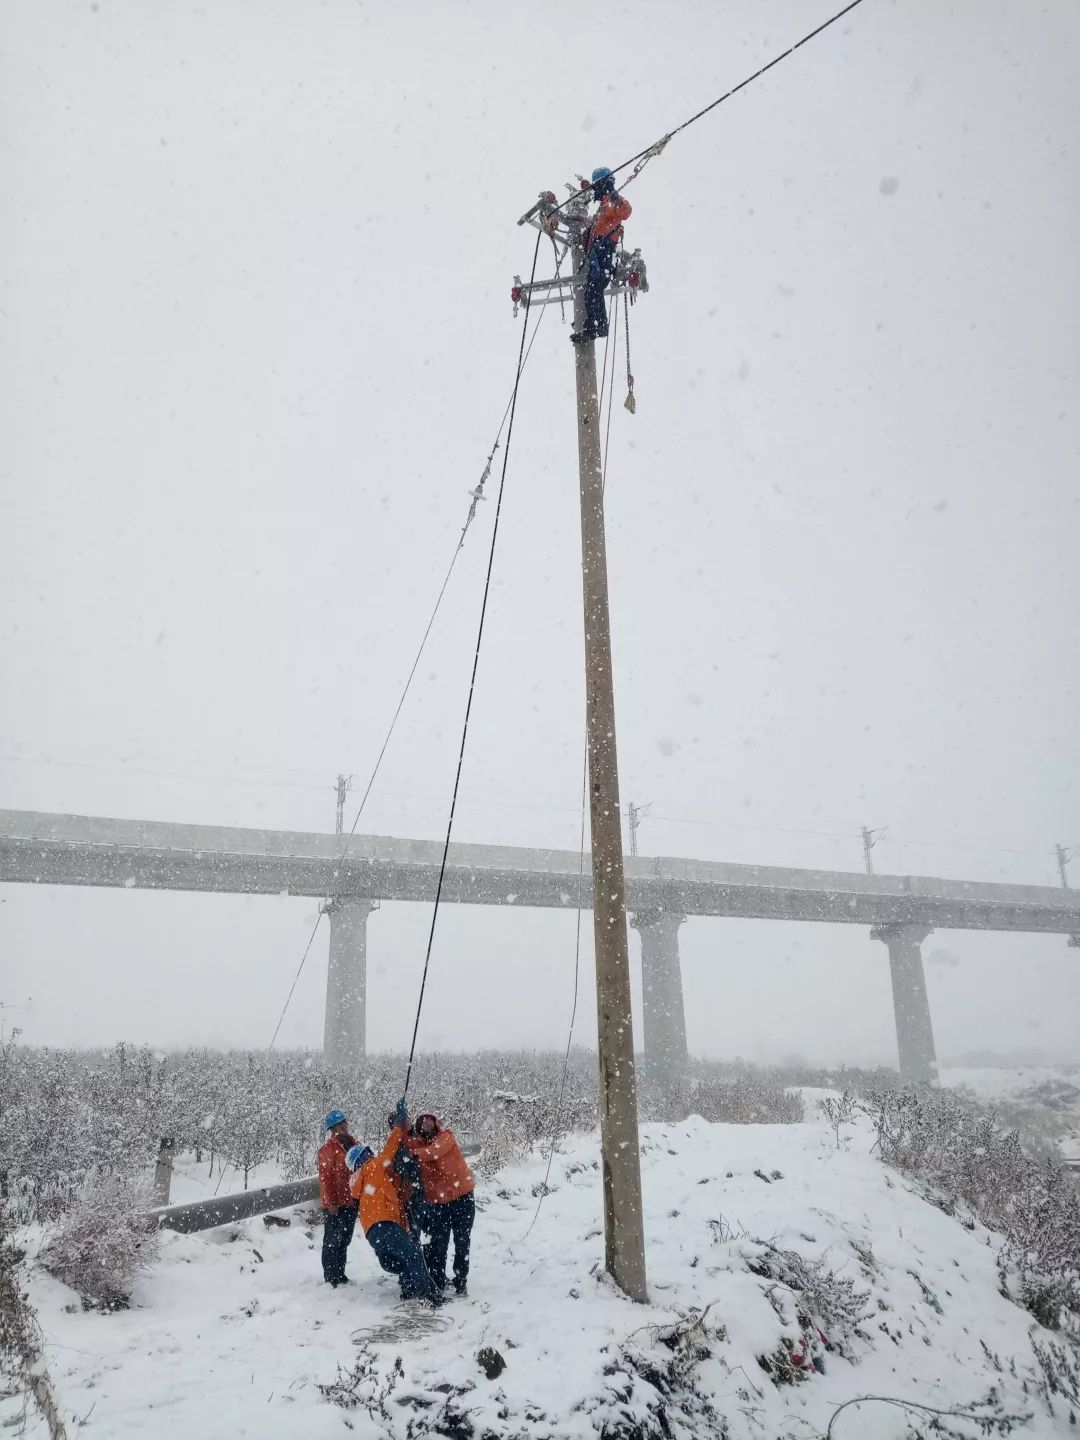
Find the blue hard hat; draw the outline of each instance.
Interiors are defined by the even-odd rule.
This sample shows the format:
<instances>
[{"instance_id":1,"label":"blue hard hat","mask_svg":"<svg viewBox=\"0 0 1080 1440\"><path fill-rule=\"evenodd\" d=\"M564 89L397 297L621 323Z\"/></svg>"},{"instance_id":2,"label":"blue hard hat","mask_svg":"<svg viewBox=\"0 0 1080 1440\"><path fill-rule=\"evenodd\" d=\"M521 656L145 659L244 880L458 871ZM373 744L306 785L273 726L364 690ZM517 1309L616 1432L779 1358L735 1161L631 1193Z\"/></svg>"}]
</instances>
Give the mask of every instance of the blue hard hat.
<instances>
[{"instance_id":1,"label":"blue hard hat","mask_svg":"<svg viewBox=\"0 0 1080 1440\"><path fill-rule=\"evenodd\" d=\"M328 1130L336 1125L347 1121L347 1117L341 1109L334 1108L324 1117L324 1128Z\"/></svg>"},{"instance_id":2,"label":"blue hard hat","mask_svg":"<svg viewBox=\"0 0 1080 1440\"><path fill-rule=\"evenodd\" d=\"M357 1144L350 1148L346 1155L346 1161L349 1169L354 1171L360 1169L367 1161L373 1157L373 1151L369 1146Z\"/></svg>"},{"instance_id":3,"label":"blue hard hat","mask_svg":"<svg viewBox=\"0 0 1080 1440\"><path fill-rule=\"evenodd\" d=\"M591 180L593 184L606 180L614 180L614 173L608 167L598 167L592 173Z\"/></svg>"}]
</instances>

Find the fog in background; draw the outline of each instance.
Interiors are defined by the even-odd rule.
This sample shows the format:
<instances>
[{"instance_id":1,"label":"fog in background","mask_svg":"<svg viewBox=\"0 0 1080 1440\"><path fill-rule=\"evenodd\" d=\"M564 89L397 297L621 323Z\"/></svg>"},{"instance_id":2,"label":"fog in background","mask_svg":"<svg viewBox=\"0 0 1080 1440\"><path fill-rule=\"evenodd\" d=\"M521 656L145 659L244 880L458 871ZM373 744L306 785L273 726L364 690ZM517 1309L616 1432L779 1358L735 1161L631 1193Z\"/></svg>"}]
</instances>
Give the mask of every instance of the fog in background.
<instances>
[{"instance_id":1,"label":"fog in background","mask_svg":"<svg viewBox=\"0 0 1080 1440\"><path fill-rule=\"evenodd\" d=\"M508 290L531 262L534 234L514 224L540 190L625 159L764 63L832 11L808 0L524 5L512 0L173 5L7 0L0 63L0 433L0 806L166 820L332 830L335 775L371 771L510 391L519 333ZM1058 884L1053 843L1080 843L1077 624L1080 13L1073 0L871 0L674 141L627 193L652 286L631 317L637 417L617 374L607 491L622 797L654 806L640 833L641 853L860 870L860 826L889 826L874 854L880 871ZM569 329L547 314L523 381L455 838L576 849L584 727L575 424ZM0 895L0 1018L33 1042L266 1045L318 910L311 900L7 887ZM862 928L692 919L680 931L690 1049L717 1057L895 1060L886 951ZM440 913L420 1046L562 1046L574 969L574 914L448 907ZM1078 1059L1080 954L1061 938L937 932L923 946L940 1055L987 1047ZM431 838L444 834L494 506L481 506L359 831ZM430 911L387 904L369 922L371 1048L407 1047ZM328 927L323 923L278 1043L320 1045ZM595 1039L589 919L577 1036Z\"/></svg>"}]
</instances>

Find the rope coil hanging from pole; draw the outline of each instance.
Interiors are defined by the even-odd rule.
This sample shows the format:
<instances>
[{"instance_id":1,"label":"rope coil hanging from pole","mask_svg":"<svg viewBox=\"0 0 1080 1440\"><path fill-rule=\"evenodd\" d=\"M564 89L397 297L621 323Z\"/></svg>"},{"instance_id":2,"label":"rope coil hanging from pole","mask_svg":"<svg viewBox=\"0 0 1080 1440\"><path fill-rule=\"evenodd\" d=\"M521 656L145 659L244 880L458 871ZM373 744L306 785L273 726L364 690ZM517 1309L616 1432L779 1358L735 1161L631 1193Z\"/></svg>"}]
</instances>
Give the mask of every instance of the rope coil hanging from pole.
<instances>
[{"instance_id":1,"label":"rope coil hanging from pole","mask_svg":"<svg viewBox=\"0 0 1080 1440\"><path fill-rule=\"evenodd\" d=\"M624 318L626 353L627 383L628 391L624 406L632 415L636 414L636 401L634 393L634 379L631 368L630 336L629 319L629 293L625 291L623 296L624 306Z\"/></svg>"}]
</instances>

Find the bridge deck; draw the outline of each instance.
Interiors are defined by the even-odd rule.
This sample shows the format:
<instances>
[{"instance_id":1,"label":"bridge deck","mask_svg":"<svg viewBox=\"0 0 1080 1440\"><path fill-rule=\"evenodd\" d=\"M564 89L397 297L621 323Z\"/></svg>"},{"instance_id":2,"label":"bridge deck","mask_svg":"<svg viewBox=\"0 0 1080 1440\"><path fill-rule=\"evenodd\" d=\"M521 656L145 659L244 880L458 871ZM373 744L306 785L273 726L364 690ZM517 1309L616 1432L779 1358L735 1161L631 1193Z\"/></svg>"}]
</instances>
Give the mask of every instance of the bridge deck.
<instances>
[{"instance_id":1,"label":"bridge deck","mask_svg":"<svg viewBox=\"0 0 1080 1440\"><path fill-rule=\"evenodd\" d=\"M393 901L431 901L434 896L442 848L439 842L357 834L340 862L340 840L330 835L0 810L0 882L322 897L329 894ZM696 915L880 925L913 922L931 927L1080 934L1080 892L1048 887L755 866L666 857L626 857L627 904L632 911L656 907ZM572 851L457 844L451 845L443 898L452 903L567 908L578 903L579 855ZM579 892L585 905L592 903L588 856Z\"/></svg>"}]
</instances>

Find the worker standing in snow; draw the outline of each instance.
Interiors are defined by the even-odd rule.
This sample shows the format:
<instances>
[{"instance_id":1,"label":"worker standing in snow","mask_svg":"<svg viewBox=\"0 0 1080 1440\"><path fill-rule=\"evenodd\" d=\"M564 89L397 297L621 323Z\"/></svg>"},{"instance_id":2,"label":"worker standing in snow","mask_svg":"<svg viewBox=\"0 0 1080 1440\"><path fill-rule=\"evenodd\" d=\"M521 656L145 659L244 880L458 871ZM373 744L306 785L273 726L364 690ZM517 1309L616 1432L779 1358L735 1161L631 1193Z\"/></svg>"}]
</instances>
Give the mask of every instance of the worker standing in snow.
<instances>
[{"instance_id":1,"label":"worker standing in snow","mask_svg":"<svg viewBox=\"0 0 1080 1440\"><path fill-rule=\"evenodd\" d=\"M318 1153L318 1175L324 1222L322 1265L325 1282L334 1287L349 1282L345 1270L347 1251L353 1235L358 1209L357 1204L350 1192L350 1171L346 1161L346 1154L356 1143L348 1128L348 1121L343 1111L335 1107L324 1118L326 1139Z\"/></svg>"},{"instance_id":2,"label":"worker standing in snow","mask_svg":"<svg viewBox=\"0 0 1080 1440\"><path fill-rule=\"evenodd\" d=\"M582 344L608 335L608 320L604 297L606 289L612 278L616 250L623 237L623 223L632 215L631 206L616 192L614 172L604 166L593 170L590 185L599 207L584 236L586 254L585 265L584 298L585 319L582 330L571 335L572 342Z\"/></svg>"},{"instance_id":3,"label":"worker standing in snow","mask_svg":"<svg viewBox=\"0 0 1080 1440\"><path fill-rule=\"evenodd\" d=\"M454 1238L454 1289L460 1297L466 1294L469 1271L471 1236L475 1217L474 1178L453 1131L441 1128L435 1114L418 1115L406 1145L418 1164L424 1203L424 1229L431 1237L423 1252L431 1280L441 1293L447 1285L446 1267L450 1236Z\"/></svg>"},{"instance_id":4,"label":"worker standing in snow","mask_svg":"<svg viewBox=\"0 0 1080 1440\"><path fill-rule=\"evenodd\" d=\"M399 1172L397 1162L407 1134L406 1102L402 1097L394 1114L395 1124L382 1151L376 1156L368 1146L355 1146L348 1152L347 1163L353 1173L350 1189L359 1206L359 1218L366 1237L383 1269L399 1277L402 1299L420 1299L432 1305L444 1303L429 1275L419 1241L409 1228L407 1183Z\"/></svg>"}]
</instances>

